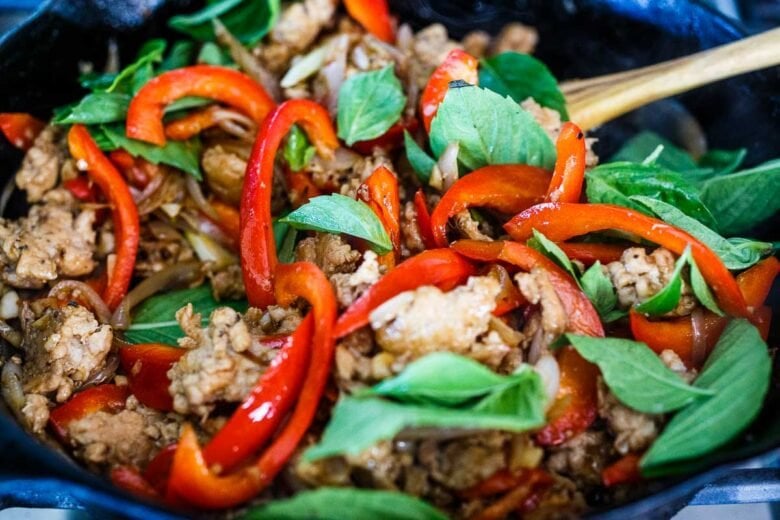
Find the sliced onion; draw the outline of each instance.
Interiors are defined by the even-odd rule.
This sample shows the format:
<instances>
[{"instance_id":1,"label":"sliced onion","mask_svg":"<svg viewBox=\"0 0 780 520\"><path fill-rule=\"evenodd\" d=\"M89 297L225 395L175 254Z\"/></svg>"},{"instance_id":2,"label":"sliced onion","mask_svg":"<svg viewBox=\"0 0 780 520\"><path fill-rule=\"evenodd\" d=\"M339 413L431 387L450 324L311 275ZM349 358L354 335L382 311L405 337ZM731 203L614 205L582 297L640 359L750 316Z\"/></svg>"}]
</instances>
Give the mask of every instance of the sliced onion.
<instances>
[{"instance_id":1,"label":"sliced onion","mask_svg":"<svg viewBox=\"0 0 780 520\"><path fill-rule=\"evenodd\" d=\"M692 335L692 360L693 366L701 366L706 357L707 349L705 330L705 316L703 311L701 308L697 308L691 313Z\"/></svg>"},{"instance_id":2,"label":"sliced onion","mask_svg":"<svg viewBox=\"0 0 780 520\"><path fill-rule=\"evenodd\" d=\"M546 354L541 356L534 366L542 381L547 399L546 410L554 403L560 386L560 370L556 359L552 355Z\"/></svg>"},{"instance_id":3,"label":"sliced onion","mask_svg":"<svg viewBox=\"0 0 780 520\"><path fill-rule=\"evenodd\" d=\"M200 183L193 177L188 175L185 181L185 186L190 197L200 211L210 218L216 221L219 221L219 216L211 205L206 199L203 193Z\"/></svg>"},{"instance_id":4,"label":"sliced onion","mask_svg":"<svg viewBox=\"0 0 780 520\"><path fill-rule=\"evenodd\" d=\"M138 304L156 293L178 287L189 285L202 277L199 262L186 262L173 265L153 274L141 282L126 295L111 317L110 322L115 329L126 330L130 325L130 312Z\"/></svg>"},{"instance_id":5,"label":"sliced onion","mask_svg":"<svg viewBox=\"0 0 780 520\"><path fill-rule=\"evenodd\" d=\"M220 129L232 136L244 141L253 142L257 131L257 127L251 119L237 111L229 109L219 109L214 112L215 120Z\"/></svg>"},{"instance_id":6,"label":"sliced onion","mask_svg":"<svg viewBox=\"0 0 780 520\"><path fill-rule=\"evenodd\" d=\"M193 212L185 211L180 214L181 220L187 225L183 226L183 231L195 231L211 238L217 242L226 246L230 246L234 243L215 222L199 213L195 214Z\"/></svg>"},{"instance_id":7,"label":"sliced onion","mask_svg":"<svg viewBox=\"0 0 780 520\"><path fill-rule=\"evenodd\" d=\"M237 263L238 259L215 240L203 234L190 231L185 231L185 236L198 258L205 263L212 263L215 269L220 269L229 265Z\"/></svg>"},{"instance_id":8,"label":"sliced onion","mask_svg":"<svg viewBox=\"0 0 780 520\"><path fill-rule=\"evenodd\" d=\"M16 329L12 327L2 320L0 320L0 337L13 346L17 348L21 346L22 340L22 336L20 332Z\"/></svg>"},{"instance_id":9,"label":"sliced onion","mask_svg":"<svg viewBox=\"0 0 780 520\"><path fill-rule=\"evenodd\" d=\"M64 294L76 294L85 299L87 303L94 313L99 323L103 324L111 322L111 313L108 307L100 295L86 283L74 280L63 280L54 285L50 290L48 294L50 298L57 298Z\"/></svg>"},{"instance_id":10,"label":"sliced onion","mask_svg":"<svg viewBox=\"0 0 780 520\"><path fill-rule=\"evenodd\" d=\"M459 142L449 143L437 162L437 165L441 173L443 191L446 191L457 181L459 173L458 172L458 164Z\"/></svg>"},{"instance_id":11,"label":"sliced onion","mask_svg":"<svg viewBox=\"0 0 780 520\"><path fill-rule=\"evenodd\" d=\"M280 82L281 87L285 88L289 88L294 86L318 72L322 67L331 51L333 43L333 38L322 45L305 55L294 59L291 66Z\"/></svg>"},{"instance_id":12,"label":"sliced onion","mask_svg":"<svg viewBox=\"0 0 780 520\"><path fill-rule=\"evenodd\" d=\"M0 386L3 399L17 419L21 422L25 422L22 412L25 402L25 397L22 385L22 370L20 365L10 360L6 360L0 374Z\"/></svg>"},{"instance_id":13,"label":"sliced onion","mask_svg":"<svg viewBox=\"0 0 780 520\"><path fill-rule=\"evenodd\" d=\"M320 73L325 82L327 89L327 93L324 102L330 114L335 116L338 102L338 96L341 86L346 78L347 58L349 43L349 37L345 34L334 39L334 41L329 58L329 63L322 67Z\"/></svg>"}]
</instances>

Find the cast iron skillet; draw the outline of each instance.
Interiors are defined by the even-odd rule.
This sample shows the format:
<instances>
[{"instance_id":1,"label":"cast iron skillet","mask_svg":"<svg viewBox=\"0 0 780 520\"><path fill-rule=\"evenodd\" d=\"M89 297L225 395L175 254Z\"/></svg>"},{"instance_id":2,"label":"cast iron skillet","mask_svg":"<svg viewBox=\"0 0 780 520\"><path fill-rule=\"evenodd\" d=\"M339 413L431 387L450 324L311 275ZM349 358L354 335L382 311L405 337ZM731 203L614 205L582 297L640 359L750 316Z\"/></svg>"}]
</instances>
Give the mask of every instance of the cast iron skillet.
<instances>
[{"instance_id":1,"label":"cast iron skillet","mask_svg":"<svg viewBox=\"0 0 780 520\"><path fill-rule=\"evenodd\" d=\"M650 2L643 0L529 0L478 2L463 0L400 0L392 2L394 12L417 28L435 21L444 23L457 38L475 27L495 32L508 21L517 20L537 26L541 34L537 55L561 78L585 77L653 63L740 38L744 33L741 28L702 5L681 0ZM106 40L110 34L118 38L123 57L131 56L142 40L153 35L174 36L165 30L165 21L172 12L194 9L196 2L188 0L50 0L33 18L0 42L0 111L29 111L48 119L52 108L83 96L76 83L78 60L104 63ZM152 519L181 517L175 512L136 500L24 433L4 407L0 404L0 506L22 505L44 507L84 508L97 514ZM716 84L679 98L679 102L697 117L706 131L711 146L723 148L747 147L749 164L780 156L780 79L777 69ZM685 505L693 493L744 463L764 464L780 455L780 415L771 413L780 405L780 389L774 380L763 413L746 434L721 451L701 462L688 477L655 482L637 499L617 508L597 510L593 516L602 518L667 517ZM630 115L601 129L598 154L608 158L621 141L642 127L658 125L655 115L661 110L655 108ZM0 181L4 184L19 164L21 155L0 138ZM756 233L778 241L776 221ZM21 197L15 197L8 214L17 215L25 211ZM778 345L776 329L769 344Z\"/></svg>"}]
</instances>

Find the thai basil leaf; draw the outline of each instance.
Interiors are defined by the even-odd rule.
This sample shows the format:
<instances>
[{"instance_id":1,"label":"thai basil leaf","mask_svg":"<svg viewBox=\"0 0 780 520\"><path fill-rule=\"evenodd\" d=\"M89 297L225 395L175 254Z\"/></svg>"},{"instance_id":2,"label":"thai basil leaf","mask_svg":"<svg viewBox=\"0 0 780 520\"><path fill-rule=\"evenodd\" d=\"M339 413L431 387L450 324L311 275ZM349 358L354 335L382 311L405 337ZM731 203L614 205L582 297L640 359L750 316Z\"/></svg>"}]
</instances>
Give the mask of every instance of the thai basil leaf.
<instances>
[{"instance_id":1,"label":"thai basil leaf","mask_svg":"<svg viewBox=\"0 0 780 520\"><path fill-rule=\"evenodd\" d=\"M780 211L780 159L775 159L751 169L710 179L701 185L701 198L715 217L718 229L726 235L740 234L748 231Z\"/></svg>"},{"instance_id":2,"label":"thai basil leaf","mask_svg":"<svg viewBox=\"0 0 780 520\"><path fill-rule=\"evenodd\" d=\"M215 37L213 21L218 18L234 36L246 45L254 45L270 31L277 21L280 10L280 0L215 0L208 3L206 7L194 13L172 17L168 22L170 27L187 34L197 40L204 41L213 41Z\"/></svg>"},{"instance_id":3,"label":"thai basil leaf","mask_svg":"<svg viewBox=\"0 0 780 520\"><path fill-rule=\"evenodd\" d=\"M737 170L744 160L748 151L744 148L733 150L711 150L702 155L698 163L700 168L708 168L713 170L714 174L713 176L717 176L729 174Z\"/></svg>"},{"instance_id":4,"label":"thai basil leaf","mask_svg":"<svg viewBox=\"0 0 780 520\"><path fill-rule=\"evenodd\" d=\"M379 254L384 254L392 250L392 244L380 220L367 204L339 194L314 197L279 221L298 229L348 235L363 239L369 242L373 250Z\"/></svg>"},{"instance_id":5,"label":"thai basil leaf","mask_svg":"<svg viewBox=\"0 0 780 520\"><path fill-rule=\"evenodd\" d=\"M691 287L695 296L703 306L715 314L721 316L725 316L718 306L712 293L692 256L689 258Z\"/></svg>"},{"instance_id":6,"label":"thai basil leaf","mask_svg":"<svg viewBox=\"0 0 780 520\"><path fill-rule=\"evenodd\" d=\"M503 164L526 164L551 169L554 165L556 154L554 145L544 130L529 113L524 110L513 100L489 90L459 82L453 82L433 119L430 134L430 146L435 156L439 157L450 143L459 142L459 160L469 171L488 165Z\"/></svg>"},{"instance_id":7,"label":"thai basil leaf","mask_svg":"<svg viewBox=\"0 0 780 520\"><path fill-rule=\"evenodd\" d=\"M645 207L630 200L631 196L641 195L654 198L671 204L687 215L711 227L715 225L715 219L700 197L697 189L678 173L657 166L620 162L600 165L586 173L586 194L589 202L615 204L645 212Z\"/></svg>"},{"instance_id":8,"label":"thai basil leaf","mask_svg":"<svg viewBox=\"0 0 780 520\"><path fill-rule=\"evenodd\" d=\"M200 64L204 64L220 66L227 66L232 64L233 62L229 55L218 45L212 42L205 42L202 46L195 61Z\"/></svg>"},{"instance_id":9,"label":"thai basil leaf","mask_svg":"<svg viewBox=\"0 0 780 520\"><path fill-rule=\"evenodd\" d=\"M699 398L675 415L641 460L640 466L643 474L649 477L660 476L673 471L668 464L677 461L699 457L730 441L749 425L758 414L768 389L771 375L771 361L766 343L762 340L757 329L745 320L737 319L729 323L709 357L700 375L694 382L694 387L715 392L715 396Z\"/></svg>"},{"instance_id":10,"label":"thai basil leaf","mask_svg":"<svg viewBox=\"0 0 780 520\"><path fill-rule=\"evenodd\" d=\"M772 253L773 248L771 243L755 241L747 239L737 238L726 239L700 222L686 215L678 209L670 204L650 197L642 196L631 196L631 200L644 206L662 220L689 233L701 241L716 253L721 259L729 270L739 270L748 268L758 262L762 257Z\"/></svg>"},{"instance_id":11,"label":"thai basil leaf","mask_svg":"<svg viewBox=\"0 0 780 520\"><path fill-rule=\"evenodd\" d=\"M572 263L564 251L561 250L557 245L535 229L533 229L533 237L527 241L527 245L540 252L549 258L563 269L569 274L579 283L579 273L577 269Z\"/></svg>"},{"instance_id":12,"label":"thai basil leaf","mask_svg":"<svg viewBox=\"0 0 780 520\"><path fill-rule=\"evenodd\" d=\"M305 133L297 125L293 125L287 137L283 150L283 155L289 166L292 171L302 171L315 155L316 150L310 143Z\"/></svg>"},{"instance_id":13,"label":"thai basil leaf","mask_svg":"<svg viewBox=\"0 0 780 520\"><path fill-rule=\"evenodd\" d=\"M662 315L672 311L679 303L681 296L683 283L682 276L682 270L690 258L690 246L688 246L676 262L674 270L666 286L653 296L635 307L636 310L648 315Z\"/></svg>"},{"instance_id":14,"label":"thai basil leaf","mask_svg":"<svg viewBox=\"0 0 780 520\"><path fill-rule=\"evenodd\" d=\"M84 88L90 90L103 91L111 86L118 74L116 73L103 73L89 72L79 76L79 84Z\"/></svg>"},{"instance_id":15,"label":"thai basil leaf","mask_svg":"<svg viewBox=\"0 0 780 520\"><path fill-rule=\"evenodd\" d=\"M504 96L508 96L519 103L530 97L541 105L555 110L560 113L563 120L568 120L565 98L559 89L557 81L545 64L530 55L513 52L505 52L480 61L479 76L479 84L484 87Z\"/></svg>"},{"instance_id":16,"label":"thai basil leaf","mask_svg":"<svg viewBox=\"0 0 780 520\"><path fill-rule=\"evenodd\" d=\"M641 163L656 150L659 145L663 147L659 156L655 159L654 164L659 167L677 172L683 172L697 169L698 165L687 152L679 148L663 137L651 131L644 131L637 134L624 143L620 150L611 158L609 162L622 162Z\"/></svg>"},{"instance_id":17,"label":"thai basil leaf","mask_svg":"<svg viewBox=\"0 0 780 520\"><path fill-rule=\"evenodd\" d=\"M179 40L174 43L168 53L162 61L159 67L160 72L172 70L190 65L193 61L196 49L196 44L189 40Z\"/></svg>"},{"instance_id":18,"label":"thai basil leaf","mask_svg":"<svg viewBox=\"0 0 780 520\"><path fill-rule=\"evenodd\" d=\"M177 339L181 338L184 334L175 318L176 311L192 302L195 313L200 313L204 325L208 323L208 319L212 311L219 307L227 306L242 312L248 308L247 301L226 301L218 302L214 299L211 288L207 283L195 288L172 291L151 297L139 305L135 310L132 322L128 330L124 332L124 339L132 343L161 343L171 345L177 345Z\"/></svg>"},{"instance_id":19,"label":"thai basil leaf","mask_svg":"<svg viewBox=\"0 0 780 520\"><path fill-rule=\"evenodd\" d=\"M429 183L431 174L434 166L436 165L436 161L423 150L409 133L408 131L404 130L404 140L406 155L409 162L421 183L425 185Z\"/></svg>"},{"instance_id":20,"label":"thai basil leaf","mask_svg":"<svg viewBox=\"0 0 780 520\"><path fill-rule=\"evenodd\" d=\"M139 51L136 61L130 64L121 70L107 89L106 92L117 92L134 93L147 81L154 75L152 64L161 62L167 45L164 39L153 39L146 42Z\"/></svg>"},{"instance_id":21,"label":"thai basil leaf","mask_svg":"<svg viewBox=\"0 0 780 520\"><path fill-rule=\"evenodd\" d=\"M357 520L383 519L388 520L446 520L447 516L432 506L415 497L399 492L351 488L332 488L324 487L314 490L301 492L288 499L276 500L249 510L241 519L248 520L341 520L347 517Z\"/></svg>"},{"instance_id":22,"label":"thai basil leaf","mask_svg":"<svg viewBox=\"0 0 780 520\"><path fill-rule=\"evenodd\" d=\"M596 261L591 267L586 270L579 280L582 290L591 301L604 322L611 322L625 316L625 312L621 311L617 308L618 299L613 286L608 276L604 273L600 262Z\"/></svg>"},{"instance_id":23,"label":"thai basil leaf","mask_svg":"<svg viewBox=\"0 0 780 520\"><path fill-rule=\"evenodd\" d=\"M640 412L654 414L663 413L682 408L702 396L714 395L713 391L692 386L688 384L676 373L667 367L653 351L643 343L620 338L597 338L566 333L566 338L582 357L598 366L606 384L619 400L626 405Z\"/></svg>"},{"instance_id":24,"label":"thai basil leaf","mask_svg":"<svg viewBox=\"0 0 780 520\"><path fill-rule=\"evenodd\" d=\"M353 74L343 84L339 92L337 120L338 136L350 146L356 142L373 139L383 135L400 117L407 100L400 82L394 73L393 66L388 64L384 69Z\"/></svg>"},{"instance_id":25,"label":"thai basil leaf","mask_svg":"<svg viewBox=\"0 0 780 520\"><path fill-rule=\"evenodd\" d=\"M52 123L57 124L73 124L77 123L90 124L110 123L124 120L132 97L127 94L103 92L99 91L86 95L79 103L56 109Z\"/></svg>"}]
</instances>

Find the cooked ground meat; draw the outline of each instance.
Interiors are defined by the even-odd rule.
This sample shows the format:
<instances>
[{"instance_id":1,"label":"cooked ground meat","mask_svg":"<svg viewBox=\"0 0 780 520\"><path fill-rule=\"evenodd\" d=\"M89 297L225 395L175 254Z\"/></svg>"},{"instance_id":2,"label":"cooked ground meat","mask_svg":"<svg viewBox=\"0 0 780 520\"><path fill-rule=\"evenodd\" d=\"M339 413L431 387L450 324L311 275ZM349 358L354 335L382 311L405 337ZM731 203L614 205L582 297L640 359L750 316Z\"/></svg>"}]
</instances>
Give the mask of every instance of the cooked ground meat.
<instances>
[{"instance_id":1,"label":"cooked ground meat","mask_svg":"<svg viewBox=\"0 0 780 520\"><path fill-rule=\"evenodd\" d=\"M26 393L45 394L55 393L56 402L63 402L93 374L101 369L111 348L113 334L110 326L99 324L92 312L77 304L69 304L61 307L49 307L44 310L42 315L27 325L24 331L23 349L26 355L23 367L23 387Z\"/></svg>"},{"instance_id":2,"label":"cooked ground meat","mask_svg":"<svg viewBox=\"0 0 780 520\"><path fill-rule=\"evenodd\" d=\"M295 330L301 322L302 318L301 312L297 309L292 307L282 307L270 304L264 312L256 308L250 308L244 316L244 320L249 327L252 334L261 335L289 334Z\"/></svg>"},{"instance_id":3,"label":"cooked ground meat","mask_svg":"<svg viewBox=\"0 0 780 520\"><path fill-rule=\"evenodd\" d=\"M604 432L592 431L586 431L576 436L557 447L553 448L546 462L548 469L552 471L569 477L579 484L597 485L601 483L601 472L612 456L612 449L608 437Z\"/></svg>"},{"instance_id":4,"label":"cooked ground meat","mask_svg":"<svg viewBox=\"0 0 780 520\"><path fill-rule=\"evenodd\" d=\"M206 182L215 195L227 203L237 206L240 202L241 196L241 190L245 173L248 156L248 150L223 144L217 144L204 149L201 159L201 165L203 169Z\"/></svg>"},{"instance_id":5,"label":"cooked ground meat","mask_svg":"<svg viewBox=\"0 0 780 520\"><path fill-rule=\"evenodd\" d=\"M531 511L523 514L523 520L543 520L558 519L558 520L579 518L587 511L587 504L581 491L579 491L576 484L572 480L553 473L553 483L549 490L543 494L537 506Z\"/></svg>"},{"instance_id":6,"label":"cooked ground meat","mask_svg":"<svg viewBox=\"0 0 780 520\"><path fill-rule=\"evenodd\" d=\"M471 32L470 32L463 38L462 43L465 52L477 58L482 58L488 53L492 39L490 34L481 30L476 30Z\"/></svg>"},{"instance_id":7,"label":"cooked ground meat","mask_svg":"<svg viewBox=\"0 0 780 520\"><path fill-rule=\"evenodd\" d=\"M15 181L18 188L27 191L27 202L34 203L40 201L46 193L55 187L59 178L60 169L65 160L65 151L61 141L63 134L61 127L51 126L44 127L42 132L37 136L32 147L27 151L21 166L16 175Z\"/></svg>"},{"instance_id":8,"label":"cooked ground meat","mask_svg":"<svg viewBox=\"0 0 780 520\"><path fill-rule=\"evenodd\" d=\"M534 337L538 325L541 325L543 345L548 345L565 332L568 322L566 312L547 274L543 269L535 267L528 273L519 273L515 275L515 279L522 294L530 303L541 306L541 321L534 324L533 320L529 320L529 324L524 331L525 336L530 340Z\"/></svg>"},{"instance_id":9,"label":"cooked ground meat","mask_svg":"<svg viewBox=\"0 0 780 520\"><path fill-rule=\"evenodd\" d=\"M183 235L171 227L158 221L147 221L141 228L141 235L135 267L135 274L140 277L147 277L168 267L195 259L195 253Z\"/></svg>"},{"instance_id":10,"label":"cooked ground meat","mask_svg":"<svg viewBox=\"0 0 780 520\"><path fill-rule=\"evenodd\" d=\"M697 372L695 368L688 369L678 354L672 350L666 349L661 352L660 357L663 363L669 368L681 376L686 382L690 383L695 379Z\"/></svg>"},{"instance_id":11,"label":"cooked ground meat","mask_svg":"<svg viewBox=\"0 0 780 520\"><path fill-rule=\"evenodd\" d=\"M600 378L598 389L598 406L599 414L606 422L615 439L613 444L616 451L623 455L632 452L641 452L650 446L660 432L661 417L642 413L634 410L621 403Z\"/></svg>"},{"instance_id":12,"label":"cooked ground meat","mask_svg":"<svg viewBox=\"0 0 780 520\"><path fill-rule=\"evenodd\" d=\"M562 122L559 113L555 110L539 105L534 99L529 97L521 103L521 107L532 115L547 133L552 141L556 142L562 126ZM586 166L591 168L597 165L599 159L593 150L593 146L597 140L596 138L591 138L585 137L586 149Z\"/></svg>"},{"instance_id":13,"label":"cooked ground meat","mask_svg":"<svg viewBox=\"0 0 780 520\"><path fill-rule=\"evenodd\" d=\"M38 394L26 394L25 401L21 411L29 429L34 433L41 434L44 430L48 423L49 417L49 401L45 396Z\"/></svg>"},{"instance_id":14,"label":"cooked ground meat","mask_svg":"<svg viewBox=\"0 0 780 520\"><path fill-rule=\"evenodd\" d=\"M490 431L442 442L430 439L422 441L419 446L418 457L421 464L428 472L431 479L449 488L456 490L463 490L473 486L492 475L498 471L507 467L506 449L510 435L506 433L494 431Z\"/></svg>"},{"instance_id":15,"label":"cooked ground meat","mask_svg":"<svg viewBox=\"0 0 780 520\"><path fill-rule=\"evenodd\" d=\"M378 256L372 250L367 250L363 256L363 261L354 273L336 273L331 276L330 280L334 287L337 299L340 305L345 308L357 299L362 293L379 280L382 274L378 260Z\"/></svg>"},{"instance_id":16,"label":"cooked ground meat","mask_svg":"<svg viewBox=\"0 0 780 520\"><path fill-rule=\"evenodd\" d=\"M530 26L524 25L518 22L514 22L504 26L493 42L493 54L499 54L505 52L515 52L528 54L533 53L538 41L538 33L536 29Z\"/></svg>"},{"instance_id":17,"label":"cooked ground meat","mask_svg":"<svg viewBox=\"0 0 780 520\"><path fill-rule=\"evenodd\" d=\"M414 203L410 201L404 204L400 217L400 221L402 248L402 256L407 257L423 251L425 246L421 235L417 212Z\"/></svg>"},{"instance_id":18,"label":"cooked ground meat","mask_svg":"<svg viewBox=\"0 0 780 520\"><path fill-rule=\"evenodd\" d=\"M354 249L339 235L323 233L316 233L314 237L310 237L303 240L296 246L296 260L312 262L318 266L328 278L337 273L353 273L361 257L360 253Z\"/></svg>"},{"instance_id":19,"label":"cooked ground meat","mask_svg":"<svg viewBox=\"0 0 780 520\"><path fill-rule=\"evenodd\" d=\"M433 24L415 33L412 47L412 56L409 62L409 74L413 81L420 90L424 88L433 71L440 65L450 51L458 47L457 43L449 39L447 30L442 24Z\"/></svg>"},{"instance_id":20,"label":"cooked ground meat","mask_svg":"<svg viewBox=\"0 0 780 520\"><path fill-rule=\"evenodd\" d=\"M245 287L243 281L241 267L237 264L232 264L218 270L207 268L207 275L212 287L212 293L216 300L235 300L244 298L246 294Z\"/></svg>"},{"instance_id":21,"label":"cooked ground meat","mask_svg":"<svg viewBox=\"0 0 780 520\"><path fill-rule=\"evenodd\" d=\"M95 213L91 210L80 211L70 193L64 190L53 190L44 195L43 203L32 206L27 217L14 221L0 219L0 264L2 281L12 286L20 288L41 288L47 283L62 277L75 277L89 274L95 267L94 255L96 234L93 228Z\"/></svg>"},{"instance_id":22,"label":"cooked ground meat","mask_svg":"<svg viewBox=\"0 0 780 520\"><path fill-rule=\"evenodd\" d=\"M456 228L465 238L484 241L491 241L494 240L480 229L480 223L475 219L474 219L469 210L462 210L453 217L453 222Z\"/></svg>"}]
</instances>

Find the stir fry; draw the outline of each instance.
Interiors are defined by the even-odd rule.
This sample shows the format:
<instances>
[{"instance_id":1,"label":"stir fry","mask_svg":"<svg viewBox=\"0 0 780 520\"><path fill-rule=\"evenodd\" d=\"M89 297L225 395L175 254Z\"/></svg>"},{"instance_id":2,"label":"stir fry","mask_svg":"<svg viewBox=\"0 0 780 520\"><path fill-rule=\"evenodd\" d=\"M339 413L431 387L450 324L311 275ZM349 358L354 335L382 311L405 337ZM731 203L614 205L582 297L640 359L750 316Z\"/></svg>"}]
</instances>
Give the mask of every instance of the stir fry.
<instances>
[{"instance_id":1,"label":"stir fry","mask_svg":"<svg viewBox=\"0 0 780 520\"><path fill-rule=\"evenodd\" d=\"M608 160L598 157L599 144L568 117L565 99L549 69L532 55L539 36L533 28L512 22L494 37L477 29L456 42L440 24L414 31L378 0L306 0L280 5L278 0L217 0L201 11L174 16L168 23L180 39L146 41L132 60L112 44L108 64L84 64L78 78L86 94L44 122L26 113L0 113L0 130L25 156L2 198L3 207L17 187L29 205L20 219L0 219L0 325L3 398L25 428L137 497L187 511L247 509L256 518L406 518L570 518L640 495L652 479L695 471L702 459L739 437L759 414L772 372L767 338L773 310L764 304L780 267L773 244L743 237L780 210L780 160L745 168L746 150L689 151L652 132L639 132Z\"/></svg>"}]
</instances>

